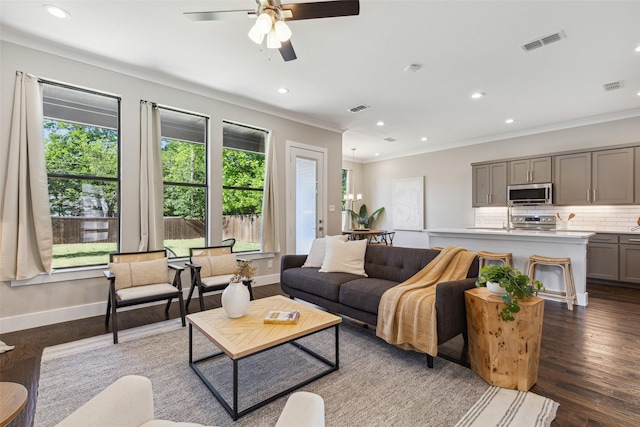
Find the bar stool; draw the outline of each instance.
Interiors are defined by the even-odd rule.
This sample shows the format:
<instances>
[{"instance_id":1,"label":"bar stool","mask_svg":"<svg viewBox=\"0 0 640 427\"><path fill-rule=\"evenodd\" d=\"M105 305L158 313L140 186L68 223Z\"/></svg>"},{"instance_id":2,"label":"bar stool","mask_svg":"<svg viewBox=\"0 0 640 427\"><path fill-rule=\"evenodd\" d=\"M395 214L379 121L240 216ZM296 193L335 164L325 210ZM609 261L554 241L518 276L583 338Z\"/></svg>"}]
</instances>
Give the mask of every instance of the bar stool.
<instances>
[{"instance_id":1,"label":"bar stool","mask_svg":"<svg viewBox=\"0 0 640 427\"><path fill-rule=\"evenodd\" d=\"M486 260L500 261L507 266L513 267L513 260L512 253L494 253L486 251L480 251L476 254L478 254L480 264L479 265L480 269L485 266Z\"/></svg>"},{"instance_id":2,"label":"bar stool","mask_svg":"<svg viewBox=\"0 0 640 427\"><path fill-rule=\"evenodd\" d=\"M568 310L573 310L573 305L576 298L576 294L574 278L570 258L555 258L536 255L532 255L529 259L527 274L530 278L532 282L535 280L536 269L537 265L556 266L562 268L565 287L565 291L558 291L548 290L540 293L566 302Z\"/></svg>"}]
</instances>

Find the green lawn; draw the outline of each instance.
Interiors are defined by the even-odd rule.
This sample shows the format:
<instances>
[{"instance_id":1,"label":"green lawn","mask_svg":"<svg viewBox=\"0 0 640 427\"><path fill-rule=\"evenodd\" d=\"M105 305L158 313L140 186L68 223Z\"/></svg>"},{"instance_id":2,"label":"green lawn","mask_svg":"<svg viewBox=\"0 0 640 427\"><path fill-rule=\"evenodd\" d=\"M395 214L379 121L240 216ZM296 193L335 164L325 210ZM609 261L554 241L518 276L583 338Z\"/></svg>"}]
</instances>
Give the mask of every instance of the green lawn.
<instances>
[{"instance_id":1,"label":"green lawn","mask_svg":"<svg viewBox=\"0 0 640 427\"><path fill-rule=\"evenodd\" d=\"M109 261L109 253L117 251L117 245L114 243L79 243L75 244L58 244L53 246L53 268L63 268L92 265L106 265ZM204 238L196 238L198 239L180 240L166 240L165 245L171 249L180 257L185 257L189 255L189 248L194 247L204 247ZM259 250L259 243L237 241L233 248L234 252L252 251Z\"/></svg>"}]
</instances>

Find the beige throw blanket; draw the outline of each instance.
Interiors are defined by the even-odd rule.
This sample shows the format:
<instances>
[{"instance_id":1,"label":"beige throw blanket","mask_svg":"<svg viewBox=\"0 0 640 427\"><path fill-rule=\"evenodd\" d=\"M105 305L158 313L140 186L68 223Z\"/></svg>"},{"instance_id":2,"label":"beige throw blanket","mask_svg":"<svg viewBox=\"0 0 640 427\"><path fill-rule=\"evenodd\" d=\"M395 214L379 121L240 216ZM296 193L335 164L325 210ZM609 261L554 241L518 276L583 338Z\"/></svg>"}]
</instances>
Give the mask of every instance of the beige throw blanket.
<instances>
[{"instance_id":1,"label":"beige throw blanket","mask_svg":"<svg viewBox=\"0 0 640 427\"><path fill-rule=\"evenodd\" d=\"M377 328L376 332L377 336L392 344L404 349L423 352L433 356L437 356L437 328L435 304L435 292L437 283L464 279L476 254L460 247L450 246L441 251L439 255L419 272L404 282L386 291L383 295L379 304Z\"/></svg>"}]
</instances>

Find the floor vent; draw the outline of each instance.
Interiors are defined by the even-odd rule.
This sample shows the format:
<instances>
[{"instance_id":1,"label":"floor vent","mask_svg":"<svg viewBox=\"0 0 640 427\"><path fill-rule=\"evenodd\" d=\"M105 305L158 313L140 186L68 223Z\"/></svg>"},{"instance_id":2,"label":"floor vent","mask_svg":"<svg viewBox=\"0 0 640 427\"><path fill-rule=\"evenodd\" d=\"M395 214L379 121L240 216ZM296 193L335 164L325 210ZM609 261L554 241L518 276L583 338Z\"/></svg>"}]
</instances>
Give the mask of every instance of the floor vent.
<instances>
[{"instance_id":1,"label":"floor vent","mask_svg":"<svg viewBox=\"0 0 640 427\"><path fill-rule=\"evenodd\" d=\"M388 142L394 142L398 140L396 139L391 137L387 137L383 139Z\"/></svg>"},{"instance_id":2,"label":"floor vent","mask_svg":"<svg viewBox=\"0 0 640 427\"><path fill-rule=\"evenodd\" d=\"M351 112L352 113L357 113L370 108L369 106L363 104L349 109L347 110Z\"/></svg>"},{"instance_id":3,"label":"floor vent","mask_svg":"<svg viewBox=\"0 0 640 427\"><path fill-rule=\"evenodd\" d=\"M564 31L560 31L560 32L545 36L525 44L521 48L526 52L528 52L536 49L550 44L561 40L562 39L566 38Z\"/></svg>"},{"instance_id":4,"label":"floor vent","mask_svg":"<svg viewBox=\"0 0 640 427\"><path fill-rule=\"evenodd\" d=\"M614 81L616 82L611 82L603 85L603 88L605 92L613 91L619 89L623 87L623 81Z\"/></svg>"}]
</instances>

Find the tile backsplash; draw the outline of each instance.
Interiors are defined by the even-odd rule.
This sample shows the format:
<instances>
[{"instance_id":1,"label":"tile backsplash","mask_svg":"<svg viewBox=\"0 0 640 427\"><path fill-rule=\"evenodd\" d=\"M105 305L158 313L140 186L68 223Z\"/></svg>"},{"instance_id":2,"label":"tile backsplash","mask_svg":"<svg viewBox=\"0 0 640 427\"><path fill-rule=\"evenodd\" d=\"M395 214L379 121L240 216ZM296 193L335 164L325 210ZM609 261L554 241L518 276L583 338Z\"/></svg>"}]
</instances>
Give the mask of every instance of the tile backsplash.
<instances>
[{"instance_id":1,"label":"tile backsplash","mask_svg":"<svg viewBox=\"0 0 640 427\"><path fill-rule=\"evenodd\" d=\"M534 214L559 214L562 219L567 219L570 213L574 213L575 217L568 222L568 230L604 231L615 232L630 232L632 228L638 226L637 222L640 217L640 205L628 205L626 206L538 206L516 207L512 208L512 215ZM475 209L475 227L499 228L506 228L507 216L507 207L484 207ZM559 228L560 220L557 220Z\"/></svg>"}]
</instances>

